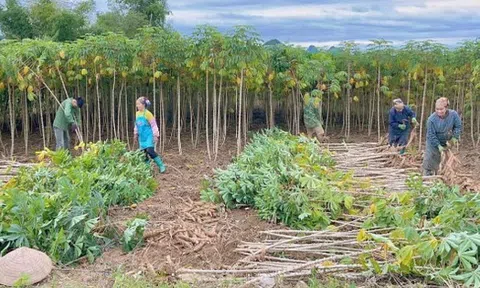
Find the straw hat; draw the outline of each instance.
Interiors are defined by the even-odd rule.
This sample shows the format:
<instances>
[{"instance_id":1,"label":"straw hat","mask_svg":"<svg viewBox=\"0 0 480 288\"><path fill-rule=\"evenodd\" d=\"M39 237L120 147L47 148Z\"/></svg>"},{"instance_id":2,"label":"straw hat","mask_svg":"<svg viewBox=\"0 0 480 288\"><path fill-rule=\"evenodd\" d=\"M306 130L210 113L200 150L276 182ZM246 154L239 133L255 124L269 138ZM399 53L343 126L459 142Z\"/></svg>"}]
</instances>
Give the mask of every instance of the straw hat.
<instances>
[{"instance_id":1,"label":"straw hat","mask_svg":"<svg viewBox=\"0 0 480 288\"><path fill-rule=\"evenodd\" d=\"M47 255L39 251L25 247L21 247L11 252L0 258L0 284L8 286L13 286L15 282L24 277L29 277L24 279L29 283L23 283L30 285L41 281L47 277L52 270L52 261Z\"/></svg>"}]
</instances>

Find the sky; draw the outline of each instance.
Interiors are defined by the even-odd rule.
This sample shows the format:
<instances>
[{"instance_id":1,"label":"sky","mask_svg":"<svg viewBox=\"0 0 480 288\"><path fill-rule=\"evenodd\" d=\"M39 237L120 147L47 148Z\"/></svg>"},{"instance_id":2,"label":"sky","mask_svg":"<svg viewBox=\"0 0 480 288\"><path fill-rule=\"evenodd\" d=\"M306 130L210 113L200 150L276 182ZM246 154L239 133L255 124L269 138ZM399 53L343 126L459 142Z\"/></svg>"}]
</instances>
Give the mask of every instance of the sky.
<instances>
[{"instance_id":1,"label":"sky","mask_svg":"<svg viewBox=\"0 0 480 288\"><path fill-rule=\"evenodd\" d=\"M395 45L399 45L409 40L435 40L446 45L453 45L464 40L480 37L480 0L346 0L340 1L324 0L170 0L168 4L172 14L168 18L168 22L178 31L187 35L191 33L197 25L210 24L217 27L224 32L231 30L234 25L253 25L264 41L275 39L297 45L333 46L344 40L354 40L359 44L369 44L369 40L383 38L391 41ZM107 0L96 0L97 11L108 11Z\"/></svg>"},{"instance_id":2,"label":"sky","mask_svg":"<svg viewBox=\"0 0 480 288\"><path fill-rule=\"evenodd\" d=\"M451 46L465 39L474 39L480 36L480 0L376 0L345 0L341 1L321 0L199 0L170 0L168 5L173 14L168 18L168 22L179 31L186 34L191 33L195 26L207 23L216 26L223 31L227 31L235 25L253 25L265 41L276 38L281 41L304 46L331 46L345 40L354 40L359 44L369 43L371 39L383 38L397 44L410 40L422 40L431 39Z\"/></svg>"}]
</instances>

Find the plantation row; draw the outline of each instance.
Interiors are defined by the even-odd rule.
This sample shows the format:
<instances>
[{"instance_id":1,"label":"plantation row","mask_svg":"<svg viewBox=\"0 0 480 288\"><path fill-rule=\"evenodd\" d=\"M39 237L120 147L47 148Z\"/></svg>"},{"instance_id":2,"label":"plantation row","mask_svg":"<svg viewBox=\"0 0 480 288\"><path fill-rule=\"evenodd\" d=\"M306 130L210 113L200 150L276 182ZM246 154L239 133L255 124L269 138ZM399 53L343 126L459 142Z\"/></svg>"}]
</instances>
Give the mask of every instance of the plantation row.
<instances>
[{"instance_id":1,"label":"plantation row","mask_svg":"<svg viewBox=\"0 0 480 288\"><path fill-rule=\"evenodd\" d=\"M480 41L469 41L452 50L433 42L411 42L399 49L392 48L386 40L376 40L365 50L361 50L353 43L347 42L338 50L310 54L303 49L287 46L263 46L257 34L248 27L236 27L232 32L224 34L209 26L200 26L191 37L183 37L177 32L160 28L142 28L133 39L117 34L91 36L69 43L59 43L42 40L0 41L0 64L1 130L9 136L11 142L1 140L0 147L13 154L18 135L23 134L26 154L31 132L40 132L44 146L50 146L52 138L52 119L60 101L68 96L81 96L87 101L83 110L82 132L86 141L112 139L121 139L128 142L132 135L136 97L147 96L153 104L152 111L160 123L161 135L159 143L160 150L174 135L181 154L181 135L188 135L195 146L204 137L209 157L214 157L227 136L235 133L239 150L246 141L248 132L254 122L263 122L268 127L282 125L295 135L301 131L303 98L307 93L321 101L320 113L324 121L326 132L341 128L347 139L353 131L381 137L386 131L386 114L393 98L400 97L417 111L421 132L437 98L443 96L450 98L451 108L459 110L467 127L466 137L478 144L480 133L480 115L478 91L480 80ZM255 119L253 111L264 111L263 119Z\"/></svg>"},{"instance_id":2,"label":"plantation row","mask_svg":"<svg viewBox=\"0 0 480 288\"><path fill-rule=\"evenodd\" d=\"M439 183L427 188L423 185L421 177L412 174L408 181L409 190L402 193L389 193L385 190L374 193L358 193L357 185L350 174L336 170L334 161L328 151L322 151L315 142L304 137L297 137L280 130L268 130L254 136L241 155L225 169L219 169L202 192L202 199L223 204L231 208L248 205L256 208L260 217L267 220L281 222L291 227L315 231L323 230L338 231L340 223L348 223L353 219L352 225L361 228L353 243L364 243L364 253L354 259L346 256L337 262L361 265L361 269L378 275L395 274L420 276L441 284L457 282L466 287L480 287L480 229L479 222L480 202L478 194L467 193L463 196L460 190ZM314 244L325 253L348 253L347 242L352 240L329 238L326 242L337 243L337 248L329 248L328 244ZM323 254L309 249L308 259ZM293 250L300 254L301 249L298 243ZM320 264L333 266L338 264L330 262ZM353 223L361 218L361 223Z\"/></svg>"}]
</instances>

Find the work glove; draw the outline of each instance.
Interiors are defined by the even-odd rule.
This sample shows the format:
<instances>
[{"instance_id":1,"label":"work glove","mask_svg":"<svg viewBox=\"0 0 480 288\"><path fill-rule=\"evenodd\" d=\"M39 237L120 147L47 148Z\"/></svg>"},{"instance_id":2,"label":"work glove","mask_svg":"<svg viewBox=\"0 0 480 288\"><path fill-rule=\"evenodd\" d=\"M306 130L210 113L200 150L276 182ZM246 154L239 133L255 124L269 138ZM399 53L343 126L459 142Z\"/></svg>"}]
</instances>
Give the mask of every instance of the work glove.
<instances>
[{"instance_id":1,"label":"work glove","mask_svg":"<svg viewBox=\"0 0 480 288\"><path fill-rule=\"evenodd\" d=\"M444 150L445 152L445 147L441 146L443 145L438 145L438 148L441 154L443 154Z\"/></svg>"},{"instance_id":2,"label":"work glove","mask_svg":"<svg viewBox=\"0 0 480 288\"><path fill-rule=\"evenodd\" d=\"M71 127L72 132L75 133L78 129L78 127L76 123L73 123Z\"/></svg>"},{"instance_id":3,"label":"work glove","mask_svg":"<svg viewBox=\"0 0 480 288\"><path fill-rule=\"evenodd\" d=\"M418 123L415 117L413 117L411 121L412 121L412 122L415 126L419 124Z\"/></svg>"},{"instance_id":4,"label":"work glove","mask_svg":"<svg viewBox=\"0 0 480 288\"><path fill-rule=\"evenodd\" d=\"M458 143L458 139L457 139L454 137L450 139L451 140L447 142L447 147L449 147L449 148L454 146L454 145Z\"/></svg>"},{"instance_id":5,"label":"work glove","mask_svg":"<svg viewBox=\"0 0 480 288\"><path fill-rule=\"evenodd\" d=\"M401 130L405 130L406 129L406 125L404 124L399 124L398 126Z\"/></svg>"}]
</instances>

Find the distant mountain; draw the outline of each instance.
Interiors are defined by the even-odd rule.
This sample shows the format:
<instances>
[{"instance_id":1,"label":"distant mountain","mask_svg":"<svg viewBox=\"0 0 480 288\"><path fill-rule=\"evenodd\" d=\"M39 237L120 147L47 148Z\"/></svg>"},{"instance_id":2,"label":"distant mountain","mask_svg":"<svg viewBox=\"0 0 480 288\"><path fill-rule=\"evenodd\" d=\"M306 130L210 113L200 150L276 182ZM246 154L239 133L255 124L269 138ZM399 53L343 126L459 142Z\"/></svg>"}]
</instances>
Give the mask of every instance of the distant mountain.
<instances>
[{"instance_id":1,"label":"distant mountain","mask_svg":"<svg viewBox=\"0 0 480 288\"><path fill-rule=\"evenodd\" d=\"M276 39L271 39L273 40L270 40L264 43L264 46L271 46L282 45L283 43Z\"/></svg>"},{"instance_id":2,"label":"distant mountain","mask_svg":"<svg viewBox=\"0 0 480 288\"><path fill-rule=\"evenodd\" d=\"M328 50L328 52L334 55L336 55L342 52L343 51L342 48L334 47L336 46L331 46Z\"/></svg>"},{"instance_id":3,"label":"distant mountain","mask_svg":"<svg viewBox=\"0 0 480 288\"><path fill-rule=\"evenodd\" d=\"M307 52L310 53L314 54L319 52L319 49L313 45L311 45L307 48Z\"/></svg>"}]
</instances>

